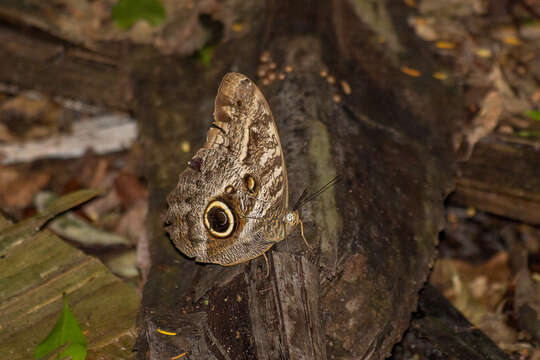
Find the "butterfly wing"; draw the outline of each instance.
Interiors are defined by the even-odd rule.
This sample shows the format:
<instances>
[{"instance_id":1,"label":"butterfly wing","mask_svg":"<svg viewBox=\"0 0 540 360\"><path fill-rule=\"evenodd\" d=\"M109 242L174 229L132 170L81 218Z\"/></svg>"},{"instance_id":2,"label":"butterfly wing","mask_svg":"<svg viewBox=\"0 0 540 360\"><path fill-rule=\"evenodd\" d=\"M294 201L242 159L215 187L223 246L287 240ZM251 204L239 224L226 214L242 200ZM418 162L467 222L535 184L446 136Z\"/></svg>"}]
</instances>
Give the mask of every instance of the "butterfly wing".
<instances>
[{"instance_id":1,"label":"butterfly wing","mask_svg":"<svg viewBox=\"0 0 540 360\"><path fill-rule=\"evenodd\" d=\"M262 93L253 82L240 73L228 73L223 79L215 100L214 121L208 132L206 143L198 150L187 169L180 174L178 185L168 198L168 231L175 245L189 257L195 257L197 261L230 265L246 261L262 254L284 237L277 229L281 224L281 218L288 207L288 185L284 157L277 128L269 106Z\"/></svg>"},{"instance_id":2,"label":"butterfly wing","mask_svg":"<svg viewBox=\"0 0 540 360\"><path fill-rule=\"evenodd\" d=\"M266 208L262 207L256 211L265 216L267 212L274 212L276 206L282 211L288 210L288 185L286 167L278 130L268 103L261 91L253 82L243 75L238 73L229 73L224 76L215 100L214 123L224 130L227 135L217 128L209 128L207 144L215 138L222 138L228 147L228 151L245 168L246 172L257 173L260 178L261 200L267 200L272 202L272 206Z\"/></svg>"}]
</instances>

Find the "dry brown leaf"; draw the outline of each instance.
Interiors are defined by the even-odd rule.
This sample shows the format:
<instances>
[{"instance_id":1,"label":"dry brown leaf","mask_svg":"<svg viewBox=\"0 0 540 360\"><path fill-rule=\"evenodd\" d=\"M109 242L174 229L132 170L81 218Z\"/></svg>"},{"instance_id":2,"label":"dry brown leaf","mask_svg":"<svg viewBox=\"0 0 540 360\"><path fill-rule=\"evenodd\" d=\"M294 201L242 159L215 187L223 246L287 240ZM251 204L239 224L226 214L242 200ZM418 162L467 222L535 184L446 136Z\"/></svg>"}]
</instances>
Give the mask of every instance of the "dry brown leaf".
<instances>
[{"instance_id":1,"label":"dry brown leaf","mask_svg":"<svg viewBox=\"0 0 540 360\"><path fill-rule=\"evenodd\" d=\"M117 225L115 232L128 238L132 243L137 244L146 236L146 218L148 211L148 202L142 199L130 207L123 215Z\"/></svg>"},{"instance_id":2,"label":"dry brown leaf","mask_svg":"<svg viewBox=\"0 0 540 360\"><path fill-rule=\"evenodd\" d=\"M0 122L0 142L12 142L16 141L16 139L12 133L10 132L8 127L4 123Z\"/></svg>"},{"instance_id":3,"label":"dry brown leaf","mask_svg":"<svg viewBox=\"0 0 540 360\"><path fill-rule=\"evenodd\" d=\"M512 277L509 265L508 254L505 252L501 252L485 263L478 265L459 260L451 259L439 259L435 264L434 269L430 278L430 282L435 286L475 325L479 325L486 314L495 313L506 291L509 282Z\"/></svg>"},{"instance_id":4,"label":"dry brown leaf","mask_svg":"<svg viewBox=\"0 0 540 360\"><path fill-rule=\"evenodd\" d=\"M109 161L106 159L99 159L95 167L95 170L91 179L89 183L89 187L94 188L99 188L108 173Z\"/></svg>"},{"instance_id":5,"label":"dry brown leaf","mask_svg":"<svg viewBox=\"0 0 540 360\"><path fill-rule=\"evenodd\" d=\"M435 28L435 24L436 20L433 18L429 18L413 17L409 19L409 23L415 30L417 36L426 41L433 41L438 40L440 36L437 32Z\"/></svg>"},{"instance_id":6,"label":"dry brown leaf","mask_svg":"<svg viewBox=\"0 0 540 360\"><path fill-rule=\"evenodd\" d=\"M454 144L456 152L458 152L461 160L464 161L469 159L472 153L474 146L479 140L488 135L496 128L503 109L502 102L502 97L498 91L494 90L486 95L483 100L479 112L475 117L470 125L464 128L463 133L457 135L454 139Z\"/></svg>"},{"instance_id":7,"label":"dry brown leaf","mask_svg":"<svg viewBox=\"0 0 540 360\"><path fill-rule=\"evenodd\" d=\"M32 202L35 194L47 185L51 176L45 172L23 173L8 167L0 167L0 203L6 208L14 210L21 210L29 206Z\"/></svg>"}]
</instances>

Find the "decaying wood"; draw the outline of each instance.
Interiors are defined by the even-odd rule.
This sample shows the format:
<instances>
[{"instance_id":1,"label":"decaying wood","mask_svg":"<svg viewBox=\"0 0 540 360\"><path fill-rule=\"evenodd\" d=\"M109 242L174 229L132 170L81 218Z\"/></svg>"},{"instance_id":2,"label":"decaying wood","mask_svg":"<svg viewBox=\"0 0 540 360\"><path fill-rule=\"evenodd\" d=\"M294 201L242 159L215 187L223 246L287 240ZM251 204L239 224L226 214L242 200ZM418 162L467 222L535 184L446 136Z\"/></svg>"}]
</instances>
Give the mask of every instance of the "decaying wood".
<instances>
[{"instance_id":1,"label":"decaying wood","mask_svg":"<svg viewBox=\"0 0 540 360\"><path fill-rule=\"evenodd\" d=\"M3 237L0 243L1 254L0 266L0 352L6 358L15 360L33 358L34 349L47 335L58 319L62 308L62 292L67 294L69 304L83 331L88 345L88 359L118 358L123 359L129 358L136 334L135 317L139 304L139 295L135 289L114 275L97 259L87 255L45 230L34 236ZM5 219L0 217L0 232L10 224Z\"/></svg>"},{"instance_id":2,"label":"decaying wood","mask_svg":"<svg viewBox=\"0 0 540 360\"><path fill-rule=\"evenodd\" d=\"M126 109L128 97L126 90L127 86L125 73L118 69L116 59L108 55L100 55L88 50L72 45L52 36L32 31L25 33L0 23L0 82L9 85L15 85L22 90L28 89L41 91L50 95L62 97L68 99L77 99L84 102L103 105L118 109Z\"/></svg>"},{"instance_id":3,"label":"decaying wood","mask_svg":"<svg viewBox=\"0 0 540 360\"><path fill-rule=\"evenodd\" d=\"M140 59L135 65L134 112L141 121L143 138L148 152L148 175L152 189L151 229L154 239L150 251L153 264L145 290L140 322L142 332L138 342L138 358L165 358L188 352L196 358L219 359L297 359L352 358L381 359L388 355L394 343L400 339L416 306L417 294L425 279L434 256L438 233L444 223L442 200L451 187L453 157L450 141L456 119L460 119L459 92L429 77L416 79L400 73L396 51L372 43L372 33L347 2L323 2L308 6L285 2L267 9L269 22L263 25L252 19L250 35L216 46L214 66L202 76L195 76L201 69L192 62L159 57ZM159 213L164 211L164 196L173 188L178 174L185 166L191 155L180 151L179 142L187 142L193 150L200 146L210 121L213 99L222 75L231 70L242 72L255 79L257 60L264 49L268 50L285 79L261 87L272 108L280 133L287 163L292 200L307 186L315 188L338 174L344 178L343 182L301 211L308 238L316 251L307 250L299 234L292 234L269 254L271 275L265 279L266 267L262 258L230 268L195 263L175 251L163 231ZM403 37L394 39L402 51L413 45L421 47L406 53L408 61L430 68L436 65L408 31L402 31ZM387 6L387 18L395 27L406 29L401 7ZM348 96L320 74L322 69L347 83L351 90ZM158 328L177 333L171 336L156 332Z\"/></svg>"},{"instance_id":4,"label":"decaying wood","mask_svg":"<svg viewBox=\"0 0 540 360\"><path fill-rule=\"evenodd\" d=\"M458 176L456 182L456 190L451 199L454 203L475 207L481 210L534 225L540 224L540 152L536 144L522 140L518 142L516 139L498 135L493 135L484 139L477 144L471 158L466 162L459 164Z\"/></svg>"}]
</instances>

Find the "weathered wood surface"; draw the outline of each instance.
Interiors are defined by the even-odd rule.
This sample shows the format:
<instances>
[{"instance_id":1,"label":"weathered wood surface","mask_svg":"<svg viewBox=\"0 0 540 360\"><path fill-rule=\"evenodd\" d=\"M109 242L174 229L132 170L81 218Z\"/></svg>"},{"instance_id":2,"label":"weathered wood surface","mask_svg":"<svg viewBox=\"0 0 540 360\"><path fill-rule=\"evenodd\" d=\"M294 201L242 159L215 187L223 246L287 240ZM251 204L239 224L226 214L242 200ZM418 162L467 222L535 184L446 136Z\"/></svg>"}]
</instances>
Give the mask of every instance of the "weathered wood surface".
<instances>
[{"instance_id":1,"label":"weathered wood surface","mask_svg":"<svg viewBox=\"0 0 540 360\"><path fill-rule=\"evenodd\" d=\"M118 68L118 58L104 54L99 54L87 49L72 45L58 38L36 31L25 31L0 23L0 81L3 85L14 86L21 90L38 90L53 96L58 96L65 99L82 101L91 104L97 104L119 109L127 109L128 97L127 90L127 71Z\"/></svg>"},{"instance_id":2,"label":"weathered wood surface","mask_svg":"<svg viewBox=\"0 0 540 360\"><path fill-rule=\"evenodd\" d=\"M510 136L492 135L481 141L476 145L471 157L467 162L460 163L456 183L456 192L451 196L451 201L502 216L535 225L540 224L540 151L537 143L523 139L508 137Z\"/></svg>"},{"instance_id":3,"label":"weathered wood surface","mask_svg":"<svg viewBox=\"0 0 540 360\"><path fill-rule=\"evenodd\" d=\"M140 299L136 289L111 273L98 259L86 255L45 229L34 236L5 237L0 244L1 253L0 264L0 352L2 357L14 360L33 358L35 347L45 338L60 316L63 291L67 294L70 307L78 321L87 341L88 347L88 359L125 359L132 356L132 349L136 335L135 321ZM0 216L0 232L10 224Z\"/></svg>"},{"instance_id":4,"label":"weathered wood surface","mask_svg":"<svg viewBox=\"0 0 540 360\"><path fill-rule=\"evenodd\" d=\"M450 140L456 120L461 118L460 94L452 84L445 85L429 77L411 78L399 72L400 60L424 67L427 73L439 66L421 43L417 43L405 23L404 6L379 5L398 34L393 46L376 44L372 30L359 19L360 11L344 1L267 5L267 24L247 20L252 30L246 37L217 45L213 67L205 72L193 61L156 58L139 59L134 85L135 112L143 127L143 137L148 153L148 174L152 190L150 229L154 238L150 252L154 264L145 289L140 323L142 332L138 344L138 358L162 359L187 351L195 358L218 359L312 359L385 358L409 324L410 314L416 308L417 294L428 274L443 221L443 198L451 187L453 161ZM283 80L262 88L275 115L286 157L292 200L307 186L315 188L339 173L345 181L302 210L308 238L316 250L307 250L298 234L293 234L269 253L271 276L265 279L266 267L262 258L231 268L193 263L174 250L163 231L160 214L164 209L164 200L191 155L181 152L179 144L186 140L194 151L202 142L211 118L213 100L221 77L226 71L240 71L254 79L257 60L263 50L269 50L280 68L288 64L294 70ZM337 105L331 97L339 91L318 74L323 69L351 84L352 94ZM176 337L159 334L158 328L176 332Z\"/></svg>"}]
</instances>

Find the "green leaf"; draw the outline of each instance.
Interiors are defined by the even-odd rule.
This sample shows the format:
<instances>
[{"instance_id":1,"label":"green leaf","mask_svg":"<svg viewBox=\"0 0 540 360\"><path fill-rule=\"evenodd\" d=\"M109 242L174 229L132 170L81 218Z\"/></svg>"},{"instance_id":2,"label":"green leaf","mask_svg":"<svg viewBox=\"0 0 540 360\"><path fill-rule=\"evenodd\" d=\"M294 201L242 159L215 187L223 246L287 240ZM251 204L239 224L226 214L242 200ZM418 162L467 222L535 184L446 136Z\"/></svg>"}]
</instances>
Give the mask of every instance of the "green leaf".
<instances>
[{"instance_id":1,"label":"green leaf","mask_svg":"<svg viewBox=\"0 0 540 360\"><path fill-rule=\"evenodd\" d=\"M64 302L61 314L59 319L45 340L36 347L34 355L35 355L35 359L40 359L67 345L56 358L61 359L70 356L72 360L83 360L86 358L87 350L85 339L75 317L69 308L66 295L64 293L63 300Z\"/></svg>"},{"instance_id":2,"label":"green leaf","mask_svg":"<svg viewBox=\"0 0 540 360\"><path fill-rule=\"evenodd\" d=\"M155 26L159 25L165 20L165 10L162 4L157 0L120 0L112 9L112 17L119 28L128 29L136 22L140 20L146 20L150 25Z\"/></svg>"},{"instance_id":3,"label":"green leaf","mask_svg":"<svg viewBox=\"0 0 540 360\"><path fill-rule=\"evenodd\" d=\"M532 138L540 138L540 130L522 130L517 133L517 135L521 137Z\"/></svg>"},{"instance_id":4,"label":"green leaf","mask_svg":"<svg viewBox=\"0 0 540 360\"><path fill-rule=\"evenodd\" d=\"M533 27L538 25L539 23L538 21L531 17L526 17L519 19L520 25Z\"/></svg>"},{"instance_id":5,"label":"green leaf","mask_svg":"<svg viewBox=\"0 0 540 360\"><path fill-rule=\"evenodd\" d=\"M198 51L198 58L202 65L207 69L211 67L212 60L213 56L213 46L207 45L206 45Z\"/></svg>"},{"instance_id":6,"label":"green leaf","mask_svg":"<svg viewBox=\"0 0 540 360\"><path fill-rule=\"evenodd\" d=\"M529 110L524 112L525 116L526 116L531 119L536 121L540 121L540 111L536 110Z\"/></svg>"}]
</instances>

